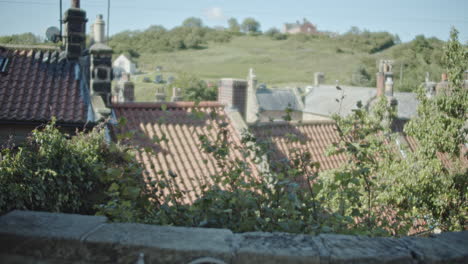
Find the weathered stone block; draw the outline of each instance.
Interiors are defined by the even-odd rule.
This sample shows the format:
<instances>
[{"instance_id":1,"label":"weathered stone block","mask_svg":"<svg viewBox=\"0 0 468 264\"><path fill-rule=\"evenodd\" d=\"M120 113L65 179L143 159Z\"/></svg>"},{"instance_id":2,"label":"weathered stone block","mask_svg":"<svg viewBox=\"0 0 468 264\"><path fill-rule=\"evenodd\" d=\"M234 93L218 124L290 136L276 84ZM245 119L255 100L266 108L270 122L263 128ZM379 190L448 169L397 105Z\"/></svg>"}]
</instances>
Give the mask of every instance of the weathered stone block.
<instances>
[{"instance_id":1,"label":"weathered stone block","mask_svg":"<svg viewBox=\"0 0 468 264\"><path fill-rule=\"evenodd\" d=\"M409 263L413 263L413 258L409 250L398 239L392 238L374 238L359 236L337 235L327 234L318 236L321 240L329 253L329 263Z\"/></svg>"},{"instance_id":2,"label":"weathered stone block","mask_svg":"<svg viewBox=\"0 0 468 264\"><path fill-rule=\"evenodd\" d=\"M463 232L458 232L444 233L426 238L412 237L406 237L401 239L402 243L407 246L417 263L468 263L468 230Z\"/></svg>"},{"instance_id":3,"label":"weathered stone block","mask_svg":"<svg viewBox=\"0 0 468 264\"><path fill-rule=\"evenodd\" d=\"M298 235L283 233L272 233L254 232L252 233L246 233L237 235L238 247L234 261L234 263L312 263L326 263L326 257L328 256L328 252L323 246L319 238L306 235Z\"/></svg>"},{"instance_id":4,"label":"weathered stone block","mask_svg":"<svg viewBox=\"0 0 468 264\"><path fill-rule=\"evenodd\" d=\"M226 229L213 229L159 226L139 224L123 223L108 224L98 230L89 236L85 241L88 248L95 260L104 262L117 263L133 263L137 260L140 253L144 254L145 263L186 263L204 257L210 257L224 261L228 264L232 257L233 251L231 246L233 237L232 232Z\"/></svg>"},{"instance_id":5,"label":"weathered stone block","mask_svg":"<svg viewBox=\"0 0 468 264\"><path fill-rule=\"evenodd\" d=\"M107 221L106 217L69 214L23 211L15 210L0 218L0 252L5 253L29 256L39 259L48 258L53 258L75 260L81 259L84 254L80 241L84 237L91 232L102 225Z\"/></svg>"}]
</instances>

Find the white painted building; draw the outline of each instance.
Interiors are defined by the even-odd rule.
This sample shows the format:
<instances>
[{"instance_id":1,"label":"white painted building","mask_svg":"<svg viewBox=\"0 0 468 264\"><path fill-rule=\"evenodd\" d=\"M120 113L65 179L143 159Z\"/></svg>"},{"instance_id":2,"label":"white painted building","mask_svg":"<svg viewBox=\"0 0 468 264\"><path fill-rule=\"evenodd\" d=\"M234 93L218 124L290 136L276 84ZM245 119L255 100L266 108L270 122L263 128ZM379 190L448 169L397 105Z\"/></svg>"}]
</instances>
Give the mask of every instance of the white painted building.
<instances>
[{"instance_id":1,"label":"white painted building","mask_svg":"<svg viewBox=\"0 0 468 264\"><path fill-rule=\"evenodd\" d=\"M136 65L129 59L124 55L122 54L113 62L113 66L114 74L117 76L119 76L124 72L128 74L135 74L136 72Z\"/></svg>"}]
</instances>

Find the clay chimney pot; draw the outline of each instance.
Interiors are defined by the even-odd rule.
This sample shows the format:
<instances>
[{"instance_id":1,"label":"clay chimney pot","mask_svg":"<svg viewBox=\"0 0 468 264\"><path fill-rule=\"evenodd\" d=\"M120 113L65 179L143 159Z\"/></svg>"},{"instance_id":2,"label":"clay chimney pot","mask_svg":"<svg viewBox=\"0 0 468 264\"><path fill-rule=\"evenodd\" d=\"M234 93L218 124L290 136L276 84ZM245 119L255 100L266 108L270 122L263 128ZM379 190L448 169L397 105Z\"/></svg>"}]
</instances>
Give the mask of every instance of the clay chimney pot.
<instances>
[{"instance_id":1,"label":"clay chimney pot","mask_svg":"<svg viewBox=\"0 0 468 264\"><path fill-rule=\"evenodd\" d=\"M70 7L75 8L80 8L80 0L72 0L72 6Z\"/></svg>"}]
</instances>

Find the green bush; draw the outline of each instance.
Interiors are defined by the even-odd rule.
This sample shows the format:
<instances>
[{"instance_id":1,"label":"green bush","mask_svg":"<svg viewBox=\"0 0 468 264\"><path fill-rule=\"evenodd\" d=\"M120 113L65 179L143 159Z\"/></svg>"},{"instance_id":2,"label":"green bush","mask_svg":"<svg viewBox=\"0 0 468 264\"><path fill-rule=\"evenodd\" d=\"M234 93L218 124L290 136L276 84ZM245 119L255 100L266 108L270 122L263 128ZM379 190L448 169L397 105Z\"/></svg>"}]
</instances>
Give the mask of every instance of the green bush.
<instances>
[{"instance_id":1,"label":"green bush","mask_svg":"<svg viewBox=\"0 0 468 264\"><path fill-rule=\"evenodd\" d=\"M177 87L182 89L184 100L191 101L215 101L217 96L217 87L213 86L214 87L208 87L207 83L199 78L195 75L186 73L180 73L174 83L171 84L171 88L173 87Z\"/></svg>"},{"instance_id":2,"label":"green bush","mask_svg":"<svg viewBox=\"0 0 468 264\"><path fill-rule=\"evenodd\" d=\"M78 132L76 136L71 137L60 132L53 122L42 129L35 129L31 136L24 145L15 150L7 149L2 150L3 158L0 162L0 214L16 209L89 214L93 214L106 206L108 202L113 202L115 206L127 203L139 203L140 191L142 185L140 177L141 170L130 153L116 144L105 142L105 130L101 126L88 133ZM117 198L114 194L115 189L120 192Z\"/></svg>"}]
</instances>

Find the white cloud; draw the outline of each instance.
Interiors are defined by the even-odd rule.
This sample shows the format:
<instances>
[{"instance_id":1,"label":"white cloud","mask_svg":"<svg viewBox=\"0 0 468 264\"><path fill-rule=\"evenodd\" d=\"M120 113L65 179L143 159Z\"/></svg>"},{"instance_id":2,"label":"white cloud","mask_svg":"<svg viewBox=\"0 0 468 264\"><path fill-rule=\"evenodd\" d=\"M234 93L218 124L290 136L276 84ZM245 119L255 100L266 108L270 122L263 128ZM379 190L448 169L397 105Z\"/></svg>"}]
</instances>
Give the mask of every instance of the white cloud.
<instances>
[{"instance_id":1,"label":"white cloud","mask_svg":"<svg viewBox=\"0 0 468 264\"><path fill-rule=\"evenodd\" d=\"M212 8L205 9L204 12L205 17L209 19L216 20L221 20L225 18L223 12L221 8L217 7L210 7Z\"/></svg>"}]
</instances>

